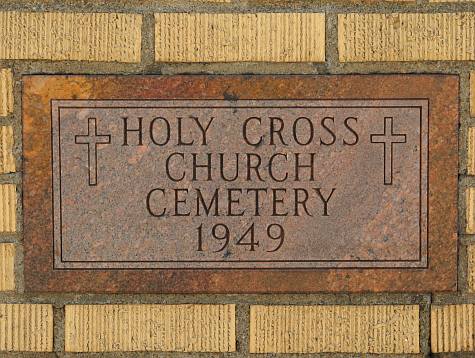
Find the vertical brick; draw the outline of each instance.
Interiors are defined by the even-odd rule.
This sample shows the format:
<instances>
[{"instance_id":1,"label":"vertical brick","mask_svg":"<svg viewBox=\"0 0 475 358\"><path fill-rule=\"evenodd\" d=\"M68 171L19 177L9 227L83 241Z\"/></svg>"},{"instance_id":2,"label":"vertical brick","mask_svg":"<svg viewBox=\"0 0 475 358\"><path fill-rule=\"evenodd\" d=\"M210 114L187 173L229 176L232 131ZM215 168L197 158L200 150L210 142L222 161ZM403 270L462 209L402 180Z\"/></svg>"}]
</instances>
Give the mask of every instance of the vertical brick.
<instances>
[{"instance_id":1,"label":"vertical brick","mask_svg":"<svg viewBox=\"0 0 475 358\"><path fill-rule=\"evenodd\" d=\"M13 78L11 69L0 69L0 116L6 116L12 112L13 108Z\"/></svg>"},{"instance_id":2,"label":"vertical brick","mask_svg":"<svg viewBox=\"0 0 475 358\"><path fill-rule=\"evenodd\" d=\"M15 289L14 264L15 248L15 244L5 243L0 245L0 291L11 291Z\"/></svg>"},{"instance_id":3,"label":"vertical brick","mask_svg":"<svg viewBox=\"0 0 475 358\"><path fill-rule=\"evenodd\" d=\"M469 234L475 234L475 187L471 188L467 188L466 193L466 233Z\"/></svg>"},{"instance_id":4,"label":"vertical brick","mask_svg":"<svg viewBox=\"0 0 475 358\"><path fill-rule=\"evenodd\" d=\"M379 14L350 13L338 15L338 39L339 59L343 62L395 61L464 60L475 60L475 13L467 12L463 13L405 13Z\"/></svg>"},{"instance_id":5,"label":"vertical brick","mask_svg":"<svg viewBox=\"0 0 475 358\"><path fill-rule=\"evenodd\" d=\"M0 232L16 232L16 205L17 201L16 192L16 186L13 184L0 184Z\"/></svg>"},{"instance_id":6,"label":"vertical brick","mask_svg":"<svg viewBox=\"0 0 475 358\"><path fill-rule=\"evenodd\" d=\"M462 304L460 305L435 305L431 307L431 351L434 353L449 352L474 351L475 345L475 335L474 326L475 316L474 305L470 304Z\"/></svg>"},{"instance_id":7,"label":"vertical brick","mask_svg":"<svg viewBox=\"0 0 475 358\"><path fill-rule=\"evenodd\" d=\"M474 71L470 73L470 112L472 117L475 117L475 71Z\"/></svg>"},{"instance_id":8,"label":"vertical brick","mask_svg":"<svg viewBox=\"0 0 475 358\"><path fill-rule=\"evenodd\" d=\"M250 321L250 353L321 353L325 352L356 353L419 353L419 307L415 305L377 305L373 306L251 306Z\"/></svg>"},{"instance_id":9,"label":"vertical brick","mask_svg":"<svg viewBox=\"0 0 475 358\"><path fill-rule=\"evenodd\" d=\"M0 351L21 351L44 352L51 352L53 349L53 311L51 305L41 304L0 304Z\"/></svg>"},{"instance_id":10,"label":"vertical brick","mask_svg":"<svg viewBox=\"0 0 475 358\"><path fill-rule=\"evenodd\" d=\"M141 30L142 16L134 14L108 13L71 13L2 11L0 15L0 59L24 59L102 61L139 62L141 54Z\"/></svg>"},{"instance_id":11,"label":"vertical brick","mask_svg":"<svg viewBox=\"0 0 475 358\"><path fill-rule=\"evenodd\" d=\"M8 173L15 172L15 160L13 154L13 147L14 143L13 134L13 126L0 126L0 173Z\"/></svg>"},{"instance_id":12,"label":"vertical brick","mask_svg":"<svg viewBox=\"0 0 475 358\"><path fill-rule=\"evenodd\" d=\"M169 351L192 352L235 352L235 305L67 305L65 311L65 352L96 352L119 351Z\"/></svg>"},{"instance_id":13,"label":"vertical brick","mask_svg":"<svg viewBox=\"0 0 475 358\"><path fill-rule=\"evenodd\" d=\"M157 13L155 17L155 60L161 62L234 62L238 61L299 62L320 62L325 61L325 15L318 13L229 13L225 14L207 13Z\"/></svg>"},{"instance_id":14,"label":"vertical brick","mask_svg":"<svg viewBox=\"0 0 475 358\"><path fill-rule=\"evenodd\" d=\"M475 127L470 127L469 129L468 127L467 144L467 174L470 175L475 175Z\"/></svg>"},{"instance_id":15,"label":"vertical brick","mask_svg":"<svg viewBox=\"0 0 475 358\"><path fill-rule=\"evenodd\" d=\"M467 270L468 286L470 291L475 292L475 245L468 245L467 250L468 268Z\"/></svg>"}]
</instances>

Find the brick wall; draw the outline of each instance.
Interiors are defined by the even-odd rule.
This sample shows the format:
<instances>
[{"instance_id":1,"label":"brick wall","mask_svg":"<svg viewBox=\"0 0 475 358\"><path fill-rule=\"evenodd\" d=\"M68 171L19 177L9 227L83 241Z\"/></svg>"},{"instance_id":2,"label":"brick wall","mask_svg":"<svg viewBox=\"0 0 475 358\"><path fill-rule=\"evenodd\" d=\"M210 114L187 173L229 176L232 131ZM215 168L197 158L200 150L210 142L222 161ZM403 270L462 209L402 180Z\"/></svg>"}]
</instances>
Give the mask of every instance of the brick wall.
<instances>
[{"instance_id":1,"label":"brick wall","mask_svg":"<svg viewBox=\"0 0 475 358\"><path fill-rule=\"evenodd\" d=\"M0 4L0 320L0 356L7 356L7 352L44 352L41 356L62 356L70 352L111 352L104 356L117 357L119 352L181 352L171 356L217 356L242 357L262 353L284 356L288 353L365 353L428 356L432 353L475 354L475 2L450 0L387 1L249 0L172 1L105 0L3 0ZM229 73L318 74L356 73L457 73L461 80L459 207L459 291L454 294L403 294L175 295L25 294L23 282L23 266L21 188L22 179L21 90L22 75L37 73L132 74Z\"/></svg>"}]
</instances>

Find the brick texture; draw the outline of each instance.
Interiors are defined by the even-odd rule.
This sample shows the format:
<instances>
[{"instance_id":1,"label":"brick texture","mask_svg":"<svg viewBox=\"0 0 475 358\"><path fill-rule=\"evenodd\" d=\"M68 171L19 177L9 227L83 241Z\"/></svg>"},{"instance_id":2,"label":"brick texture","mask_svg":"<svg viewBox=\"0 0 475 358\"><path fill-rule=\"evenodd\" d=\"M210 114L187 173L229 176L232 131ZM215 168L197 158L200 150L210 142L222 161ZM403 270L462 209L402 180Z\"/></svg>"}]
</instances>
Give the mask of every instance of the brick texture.
<instances>
[{"instance_id":1,"label":"brick texture","mask_svg":"<svg viewBox=\"0 0 475 358\"><path fill-rule=\"evenodd\" d=\"M470 175L475 175L475 127L470 127L469 129L468 127L467 142L467 174Z\"/></svg>"},{"instance_id":2,"label":"brick texture","mask_svg":"<svg viewBox=\"0 0 475 358\"><path fill-rule=\"evenodd\" d=\"M1 184L0 187L0 232L16 232L16 205L17 201L16 192L16 186L13 184Z\"/></svg>"},{"instance_id":3,"label":"brick texture","mask_svg":"<svg viewBox=\"0 0 475 358\"><path fill-rule=\"evenodd\" d=\"M468 267L467 274L468 282L468 286L470 291L475 292L475 245L469 245L467 248L467 253Z\"/></svg>"},{"instance_id":4,"label":"brick texture","mask_svg":"<svg viewBox=\"0 0 475 358\"><path fill-rule=\"evenodd\" d=\"M475 117L475 72L471 72L470 75L470 108L471 116L474 117Z\"/></svg>"},{"instance_id":5,"label":"brick texture","mask_svg":"<svg viewBox=\"0 0 475 358\"><path fill-rule=\"evenodd\" d=\"M475 234L475 187L473 188L467 188L466 193L466 233L469 234Z\"/></svg>"},{"instance_id":6,"label":"brick texture","mask_svg":"<svg viewBox=\"0 0 475 358\"><path fill-rule=\"evenodd\" d=\"M415 305L377 305L373 306L252 306L250 316L250 353L315 353L328 352L351 353L419 353L419 307Z\"/></svg>"},{"instance_id":7,"label":"brick texture","mask_svg":"<svg viewBox=\"0 0 475 358\"><path fill-rule=\"evenodd\" d=\"M5 243L0 245L0 291L11 291L15 289L14 268L15 245L13 244Z\"/></svg>"},{"instance_id":8,"label":"brick texture","mask_svg":"<svg viewBox=\"0 0 475 358\"><path fill-rule=\"evenodd\" d=\"M433 353L446 352L471 351L475 350L475 312L474 305L470 304L462 304L460 305L445 305L441 306L433 305L431 308L431 349Z\"/></svg>"},{"instance_id":9,"label":"brick texture","mask_svg":"<svg viewBox=\"0 0 475 358\"><path fill-rule=\"evenodd\" d=\"M230 352L235 351L235 305L67 305L65 311L65 351L70 352L141 351L170 351L193 352Z\"/></svg>"},{"instance_id":10,"label":"brick texture","mask_svg":"<svg viewBox=\"0 0 475 358\"><path fill-rule=\"evenodd\" d=\"M53 311L51 305L41 304L0 304L0 351L22 351L45 352L51 352L53 348Z\"/></svg>"},{"instance_id":11,"label":"brick texture","mask_svg":"<svg viewBox=\"0 0 475 358\"><path fill-rule=\"evenodd\" d=\"M160 13L155 15L155 60L161 62L233 62L237 61L298 62L320 62L325 60L325 15L317 13L253 13L249 14L173 13Z\"/></svg>"},{"instance_id":12,"label":"brick texture","mask_svg":"<svg viewBox=\"0 0 475 358\"><path fill-rule=\"evenodd\" d=\"M6 116L12 112L13 108L13 78L11 69L0 69L0 116Z\"/></svg>"},{"instance_id":13,"label":"brick texture","mask_svg":"<svg viewBox=\"0 0 475 358\"><path fill-rule=\"evenodd\" d=\"M14 143L13 134L13 126L0 126L0 173L8 173L15 172L15 160L13 154L13 147Z\"/></svg>"},{"instance_id":14,"label":"brick texture","mask_svg":"<svg viewBox=\"0 0 475 358\"><path fill-rule=\"evenodd\" d=\"M338 15L338 41L339 59L343 62L390 61L463 60L475 60L475 13L438 13L434 14L418 13L368 14L351 13Z\"/></svg>"},{"instance_id":15,"label":"brick texture","mask_svg":"<svg viewBox=\"0 0 475 358\"><path fill-rule=\"evenodd\" d=\"M141 15L110 13L75 13L23 12L12 11L0 13L0 59L71 60L98 61L139 62L141 49L141 27L142 19Z\"/></svg>"}]
</instances>

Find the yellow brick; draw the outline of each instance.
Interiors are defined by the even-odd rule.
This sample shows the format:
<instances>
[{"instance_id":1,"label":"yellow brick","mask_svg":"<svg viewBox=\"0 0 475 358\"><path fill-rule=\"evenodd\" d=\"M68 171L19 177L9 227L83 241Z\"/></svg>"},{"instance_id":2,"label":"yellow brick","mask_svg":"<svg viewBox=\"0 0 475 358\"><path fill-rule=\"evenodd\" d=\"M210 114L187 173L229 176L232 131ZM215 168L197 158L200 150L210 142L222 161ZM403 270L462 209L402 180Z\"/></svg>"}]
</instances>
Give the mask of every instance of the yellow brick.
<instances>
[{"instance_id":1,"label":"yellow brick","mask_svg":"<svg viewBox=\"0 0 475 358\"><path fill-rule=\"evenodd\" d=\"M374 306L251 306L250 319L250 353L317 353L328 352L351 353L419 353L419 305L376 305Z\"/></svg>"},{"instance_id":2,"label":"yellow brick","mask_svg":"<svg viewBox=\"0 0 475 358\"><path fill-rule=\"evenodd\" d=\"M0 69L0 116L6 116L12 112L13 108L13 78L11 69Z\"/></svg>"},{"instance_id":3,"label":"yellow brick","mask_svg":"<svg viewBox=\"0 0 475 358\"><path fill-rule=\"evenodd\" d=\"M235 352L235 305L67 305L65 309L65 351L70 352L143 351L215 352Z\"/></svg>"},{"instance_id":4,"label":"yellow brick","mask_svg":"<svg viewBox=\"0 0 475 358\"><path fill-rule=\"evenodd\" d=\"M16 186L13 184L1 184L0 187L0 232L16 232L16 203L17 199L16 194Z\"/></svg>"},{"instance_id":5,"label":"yellow brick","mask_svg":"<svg viewBox=\"0 0 475 358\"><path fill-rule=\"evenodd\" d=\"M462 304L460 305L435 305L431 307L431 349L433 353L444 352L473 351L475 347L475 333L474 328L475 314L474 305L470 304Z\"/></svg>"},{"instance_id":6,"label":"yellow brick","mask_svg":"<svg viewBox=\"0 0 475 358\"><path fill-rule=\"evenodd\" d=\"M0 291L11 291L15 289L14 268L15 245L13 244L5 243L0 245Z\"/></svg>"},{"instance_id":7,"label":"yellow brick","mask_svg":"<svg viewBox=\"0 0 475 358\"><path fill-rule=\"evenodd\" d=\"M468 286L470 291L475 292L475 245L470 245L467 247L468 265L467 275L468 277Z\"/></svg>"},{"instance_id":8,"label":"yellow brick","mask_svg":"<svg viewBox=\"0 0 475 358\"><path fill-rule=\"evenodd\" d=\"M161 62L235 62L239 61L272 62L320 62L325 61L325 15L318 13L229 13L225 14L207 13L157 13L155 17L155 60Z\"/></svg>"},{"instance_id":9,"label":"yellow brick","mask_svg":"<svg viewBox=\"0 0 475 358\"><path fill-rule=\"evenodd\" d=\"M475 72L471 72L470 75L470 102L471 116L474 117L475 117Z\"/></svg>"},{"instance_id":10,"label":"yellow brick","mask_svg":"<svg viewBox=\"0 0 475 358\"><path fill-rule=\"evenodd\" d=\"M473 188L467 188L466 193L466 233L471 234L475 234L475 187Z\"/></svg>"},{"instance_id":11,"label":"yellow brick","mask_svg":"<svg viewBox=\"0 0 475 358\"><path fill-rule=\"evenodd\" d=\"M0 351L20 351L51 352L53 349L53 311L51 305L43 304L0 304Z\"/></svg>"},{"instance_id":12,"label":"yellow brick","mask_svg":"<svg viewBox=\"0 0 475 358\"><path fill-rule=\"evenodd\" d=\"M470 127L469 129L468 127L467 140L467 174L470 175L475 175L475 127Z\"/></svg>"},{"instance_id":13,"label":"yellow brick","mask_svg":"<svg viewBox=\"0 0 475 358\"><path fill-rule=\"evenodd\" d=\"M338 37L339 59L343 62L392 61L456 60L475 60L475 13L404 13L382 14L368 14L354 13L338 15Z\"/></svg>"},{"instance_id":14,"label":"yellow brick","mask_svg":"<svg viewBox=\"0 0 475 358\"><path fill-rule=\"evenodd\" d=\"M65 13L8 11L0 13L0 59L76 60L93 61L139 62L141 47L141 30L142 16L133 14L103 13Z\"/></svg>"},{"instance_id":15,"label":"yellow brick","mask_svg":"<svg viewBox=\"0 0 475 358\"><path fill-rule=\"evenodd\" d=\"M0 173L8 173L15 172L15 160L13 156L13 147L14 143L13 134L13 126L0 126Z\"/></svg>"}]
</instances>

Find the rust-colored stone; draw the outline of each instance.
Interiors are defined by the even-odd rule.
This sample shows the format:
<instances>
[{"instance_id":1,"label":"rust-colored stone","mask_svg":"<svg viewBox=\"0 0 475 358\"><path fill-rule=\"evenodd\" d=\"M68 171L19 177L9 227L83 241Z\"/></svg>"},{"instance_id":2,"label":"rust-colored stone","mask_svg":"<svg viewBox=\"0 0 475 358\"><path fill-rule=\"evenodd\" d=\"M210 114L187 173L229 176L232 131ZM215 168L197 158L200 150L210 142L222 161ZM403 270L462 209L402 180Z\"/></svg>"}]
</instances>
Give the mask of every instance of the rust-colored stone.
<instances>
[{"instance_id":1,"label":"rust-colored stone","mask_svg":"<svg viewBox=\"0 0 475 358\"><path fill-rule=\"evenodd\" d=\"M441 75L362 75L350 76L24 76L23 114L25 170L24 180L25 282L28 291L137 292L301 292L334 291L440 291L456 289L456 245L458 77ZM210 108L218 103L252 105L248 100L281 100L281 102L261 102L271 107L298 103L302 105L335 104L337 108L321 110L306 109L308 115L341 117L350 116L352 112L342 108L341 102L377 107L358 112L368 122L376 117L380 120L360 130L366 144L355 152L342 153L342 145L327 154L342 165L331 170L325 165L317 175L319 183L331 182L348 197L346 210L342 199L333 209L332 225L322 223L322 235L315 239L315 218L278 218L292 239L299 236L303 247L284 247L276 253L238 251L231 247L221 253L199 253L186 251L188 246L167 246L162 253L154 250L154 241L135 226L141 202L122 201L110 187L123 192L121 181L128 177L123 173L128 167L140 171L146 177L134 179L132 183L140 187L158 183L147 171L159 167L147 144L116 156L111 151L121 131L110 121L104 126L103 118L119 116L110 107L111 103L131 107L131 100L157 100L171 100L160 103L185 107L188 100L215 100L200 103ZM214 152L257 151L264 155L285 150L292 154L299 150L295 145L244 146L239 141L239 120L244 113L214 109L205 113L215 116L232 117L232 125L225 121L210 132L219 142L208 151ZM102 163L97 176L88 176L85 137L88 119L95 117L99 133L111 132L112 136L99 147ZM383 168L383 155L369 160L368 168L361 170L360 165L384 150L379 136L392 116L394 120L394 159L397 163L391 171ZM170 239L194 240L189 235L200 222L215 223L215 218L197 220L188 217L169 219ZM222 259L220 264L137 264L142 256L156 260L182 257L200 260L218 257ZM62 190L67 210L62 209L63 221L58 227L58 177L66 176L66 183ZM359 200L347 191L357 181L363 186L357 197L376 196L372 204ZM111 234L125 235L129 232L138 244L110 240ZM268 265L251 264L245 269L240 262L262 258L273 262ZM92 184L95 196L112 204L91 203L87 193ZM208 193L225 184L214 182L200 183ZM68 263L61 261L60 248L70 261L108 261L100 263ZM57 166L60 147L67 169L60 172ZM143 217L146 231L154 229L153 216ZM295 264L301 256L326 263ZM241 229L239 218L218 218ZM53 251L53 241L57 243L58 235L70 238ZM79 108L56 114L58 107L75 105ZM153 162L144 168L136 164L144 156ZM261 117L274 115L272 109L258 109ZM253 219L260 224L269 224L269 215ZM332 249L332 230L336 225L343 232L334 234L333 241L338 250ZM348 241L350 233L361 238L355 245ZM186 179L182 187L193 188L198 184ZM101 103L105 109L89 109L94 103ZM161 147L163 155L177 149ZM66 144L58 147L56 138L62 138ZM191 146L194 152L207 152L197 146ZM91 100L123 100L118 102L95 102ZM230 255L238 262L229 264L226 260ZM293 182L281 184L287 188L295 188ZM388 104L397 105L398 109L384 109ZM402 107L417 106L417 113ZM127 109L124 113L137 116L137 112ZM161 176L159 180L161 187L168 185ZM173 115L174 111L167 109L162 114ZM102 221L108 225L104 231L100 226ZM396 117L409 121L402 125ZM241 187L246 181L238 181L236 186ZM131 213L120 209L125 204ZM103 221L96 219L99 214L105 216ZM349 258L355 263L340 263ZM310 183L298 182L311 189ZM281 108L277 116L286 115ZM63 133L58 134L60 120ZM282 265L283 258L292 263ZM57 229L66 229L67 236ZM121 224L111 227L115 220ZM247 224L252 217L244 217ZM375 178L381 179L380 188Z\"/></svg>"}]
</instances>

